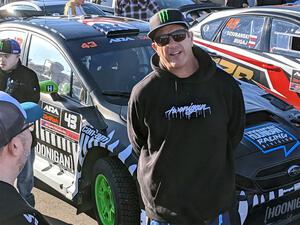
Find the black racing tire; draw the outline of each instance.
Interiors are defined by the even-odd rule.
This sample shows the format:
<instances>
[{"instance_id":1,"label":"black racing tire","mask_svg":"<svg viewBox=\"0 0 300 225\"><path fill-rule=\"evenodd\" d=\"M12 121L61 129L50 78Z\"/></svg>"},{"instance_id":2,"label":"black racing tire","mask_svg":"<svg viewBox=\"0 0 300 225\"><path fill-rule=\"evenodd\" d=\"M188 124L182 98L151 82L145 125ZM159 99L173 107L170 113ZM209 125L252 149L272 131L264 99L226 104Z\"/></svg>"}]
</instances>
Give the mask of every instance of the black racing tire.
<instances>
[{"instance_id":1,"label":"black racing tire","mask_svg":"<svg viewBox=\"0 0 300 225\"><path fill-rule=\"evenodd\" d=\"M97 160L93 170L92 196L94 202L93 205L93 209L99 225L140 225L140 210L139 199L137 190L137 186L134 181L133 178L128 171L125 165L120 162L117 158L104 158ZM97 189L97 195L95 194Z\"/></svg>"}]
</instances>

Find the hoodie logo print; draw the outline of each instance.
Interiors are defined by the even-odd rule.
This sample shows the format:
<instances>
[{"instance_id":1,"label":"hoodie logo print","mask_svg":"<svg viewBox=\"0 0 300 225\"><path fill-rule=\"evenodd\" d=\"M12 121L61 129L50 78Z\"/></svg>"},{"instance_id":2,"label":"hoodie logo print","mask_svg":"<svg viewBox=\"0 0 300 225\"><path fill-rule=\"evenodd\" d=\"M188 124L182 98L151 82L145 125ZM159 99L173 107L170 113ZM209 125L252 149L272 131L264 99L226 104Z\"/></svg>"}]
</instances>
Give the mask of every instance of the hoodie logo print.
<instances>
[{"instance_id":1,"label":"hoodie logo print","mask_svg":"<svg viewBox=\"0 0 300 225\"><path fill-rule=\"evenodd\" d=\"M175 118L184 119L182 118L191 119L192 115L194 114L196 118L200 116L204 117L205 119L207 112L210 116L211 114L211 107L206 105L207 104L198 104L194 105L192 102L189 106L176 107L174 106L170 109L165 112L166 119L167 117L170 121L170 119Z\"/></svg>"}]
</instances>

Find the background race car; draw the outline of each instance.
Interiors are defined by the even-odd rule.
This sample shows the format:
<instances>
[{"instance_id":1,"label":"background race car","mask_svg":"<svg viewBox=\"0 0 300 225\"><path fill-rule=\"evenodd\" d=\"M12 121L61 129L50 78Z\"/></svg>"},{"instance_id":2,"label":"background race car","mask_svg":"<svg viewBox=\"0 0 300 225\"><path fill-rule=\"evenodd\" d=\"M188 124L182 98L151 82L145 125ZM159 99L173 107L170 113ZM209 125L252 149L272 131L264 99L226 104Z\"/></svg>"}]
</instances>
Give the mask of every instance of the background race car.
<instances>
[{"instance_id":1,"label":"background race car","mask_svg":"<svg viewBox=\"0 0 300 225\"><path fill-rule=\"evenodd\" d=\"M214 13L204 18L195 26L191 30L194 34L194 43L204 48L212 54L218 64L225 70L236 78L246 80L256 84L267 91L275 95L291 104L298 109L300 109L300 11L300 5L282 5L284 6L260 7L235 10L228 10Z\"/></svg>"},{"instance_id":2,"label":"background race car","mask_svg":"<svg viewBox=\"0 0 300 225\"><path fill-rule=\"evenodd\" d=\"M14 38L20 43L22 50L21 58L24 63L36 72L41 83L41 105L44 111L44 116L36 125L37 145L36 149L35 176L47 185L60 193L63 198L73 201L79 212L87 211L93 209L98 223L104 225L131 225L140 223L140 214L142 206L136 181L136 173L138 156L133 150L128 139L126 125L127 104L132 87L151 71L150 58L153 53L151 42L146 35L149 29L148 23L134 20L110 17L94 17L69 19L64 17L39 17L25 20L1 22L0 27L0 38ZM285 223L295 221L300 214L298 201L300 176L300 131L299 112L284 102L254 85L240 82L240 86L244 94L247 113L247 127L243 139L236 151L237 200L241 218L244 224Z\"/></svg>"}]
</instances>

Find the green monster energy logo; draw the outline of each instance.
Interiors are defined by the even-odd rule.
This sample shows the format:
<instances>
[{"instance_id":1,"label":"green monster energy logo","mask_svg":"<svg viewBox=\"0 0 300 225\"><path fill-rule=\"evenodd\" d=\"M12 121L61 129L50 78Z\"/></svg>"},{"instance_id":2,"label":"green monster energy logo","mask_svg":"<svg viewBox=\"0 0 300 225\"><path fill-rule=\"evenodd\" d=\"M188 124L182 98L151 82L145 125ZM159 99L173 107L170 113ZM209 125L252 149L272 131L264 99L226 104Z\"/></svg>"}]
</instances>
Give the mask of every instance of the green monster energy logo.
<instances>
[{"instance_id":1,"label":"green monster energy logo","mask_svg":"<svg viewBox=\"0 0 300 225\"><path fill-rule=\"evenodd\" d=\"M162 10L159 14L160 22L163 23L164 23L169 20L168 11L166 10Z\"/></svg>"},{"instance_id":2,"label":"green monster energy logo","mask_svg":"<svg viewBox=\"0 0 300 225\"><path fill-rule=\"evenodd\" d=\"M3 43L4 42L0 41L0 50L4 49L3 48Z\"/></svg>"}]
</instances>

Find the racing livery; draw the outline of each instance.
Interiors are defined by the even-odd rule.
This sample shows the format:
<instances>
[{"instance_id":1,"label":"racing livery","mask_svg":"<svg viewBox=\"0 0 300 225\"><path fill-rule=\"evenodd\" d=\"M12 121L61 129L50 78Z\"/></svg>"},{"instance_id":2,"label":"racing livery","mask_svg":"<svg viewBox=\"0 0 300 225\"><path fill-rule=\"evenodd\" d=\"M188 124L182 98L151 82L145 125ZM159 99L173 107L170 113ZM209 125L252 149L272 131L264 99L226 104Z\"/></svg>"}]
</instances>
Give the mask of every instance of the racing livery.
<instances>
[{"instance_id":1,"label":"racing livery","mask_svg":"<svg viewBox=\"0 0 300 225\"><path fill-rule=\"evenodd\" d=\"M132 87L151 71L150 58L153 53L151 42L147 37L148 23L135 20L110 17L90 17L69 19L62 17L38 17L25 20L6 21L0 24L0 37L15 38L22 46L22 61L37 73L40 82L41 94L40 104L44 111L44 116L36 125L37 144L34 168L36 177L74 203L80 213L93 209L98 223L102 225L127 225L140 224L140 216L142 205L140 201L136 175L138 156L133 150L128 139L126 125L127 105ZM236 163L237 196L240 215L244 224L286 224L291 221L296 221L299 215L300 159L300 117L299 112L290 105L254 85L240 81L239 84L244 94L247 117L245 134L235 153Z\"/></svg>"},{"instance_id":2,"label":"racing livery","mask_svg":"<svg viewBox=\"0 0 300 225\"><path fill-rule=\"evenodd\" d=\"M201 21L190 30L194 33L194 43L209 51L219 65L227 72L239 79L243 79L256 84L265 90L288 102L296 108L300 110L300 84L299 80L300 70L300 5L283 5L281 6L257 7L235 10L229 10L213 13L200 20Z\"/></svg>"}]
</instances>

